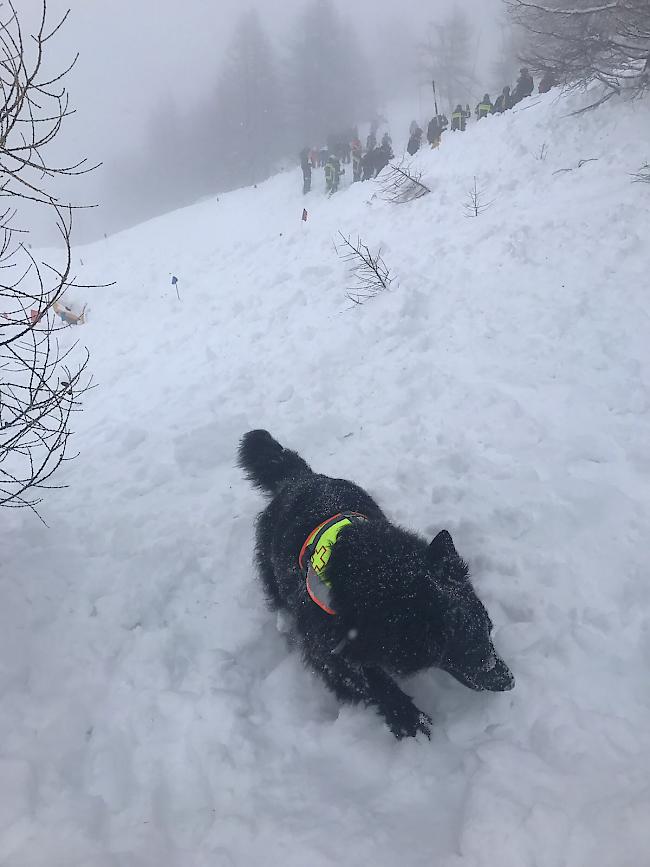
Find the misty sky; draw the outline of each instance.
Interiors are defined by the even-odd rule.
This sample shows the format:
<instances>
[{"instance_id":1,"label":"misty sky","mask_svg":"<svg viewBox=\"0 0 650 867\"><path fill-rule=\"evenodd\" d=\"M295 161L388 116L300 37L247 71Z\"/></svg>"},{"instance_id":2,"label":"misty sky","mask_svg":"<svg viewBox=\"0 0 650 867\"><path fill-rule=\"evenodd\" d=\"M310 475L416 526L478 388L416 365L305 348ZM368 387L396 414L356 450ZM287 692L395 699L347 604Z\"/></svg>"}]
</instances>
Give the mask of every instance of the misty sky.
<instances>
[{"instance_id":1,"label":"misty sky","mask_svg":"<svg viewBox=\"0 0 650 867\"><path fill-rule=\"evenodd\" d=\"M236 0L114 0L48 0L49 17L52 21L70 7L71 17L51 49L55 60L64 61L78 50L81 56L67 83L77 112L60 144L68 150L110 164L114 156L143 140L151 110L169 95L180 104L193 100L213 87L237 18L245 8L258 8L267 30L280 50L289 38L292 20L303 5L302 0L255 0L246 4ZM367 0L357 0L353 3L337 1L341 10L363 40L370 63L383 64L383 47L396 21L405 24L418 40L431 19L449 12L454 0ZM496 22L502 11L502 0L458 0L458 5L470 13L480 41L477 64L479 70L492 59L497 30ZM100 199L107 172L84 182L91 195ZM20 11L39 8L39 0L20 0Z\"/></svg>"}]
</instances>

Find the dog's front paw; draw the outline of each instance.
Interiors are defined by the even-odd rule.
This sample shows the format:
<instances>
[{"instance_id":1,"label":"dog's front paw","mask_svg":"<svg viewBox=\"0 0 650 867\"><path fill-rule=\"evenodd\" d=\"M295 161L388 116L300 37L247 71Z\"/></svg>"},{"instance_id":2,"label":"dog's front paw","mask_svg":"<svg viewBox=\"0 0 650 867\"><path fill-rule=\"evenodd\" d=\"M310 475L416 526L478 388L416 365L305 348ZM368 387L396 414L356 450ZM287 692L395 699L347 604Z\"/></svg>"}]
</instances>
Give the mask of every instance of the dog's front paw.
<instances>
[{"instance_id":1,"label":"dog's front paw","mask_svg":"<svg viewBox=\"0 0 650 867\"><path fill-rule=\"evenodd\" d=\"M404 737L414 737L419 733L424 733L430 740L432 720L427 714L421 711L408 697L404 696L404 700L387 708L382 708L387 724L396 738L400 739Z\"/></svg>"}]
</instances>

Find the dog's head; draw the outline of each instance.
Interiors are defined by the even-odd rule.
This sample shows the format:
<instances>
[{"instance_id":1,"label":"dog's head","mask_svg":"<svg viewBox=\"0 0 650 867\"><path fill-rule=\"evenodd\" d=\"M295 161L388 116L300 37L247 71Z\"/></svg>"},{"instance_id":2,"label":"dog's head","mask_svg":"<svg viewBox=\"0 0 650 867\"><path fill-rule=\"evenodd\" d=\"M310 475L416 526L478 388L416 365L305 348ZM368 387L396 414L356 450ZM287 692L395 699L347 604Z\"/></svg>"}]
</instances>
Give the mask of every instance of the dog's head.
<instances>
[{"instance_id":1,"label":"dog's head","mask_svg":"<svg viewBox=\"0 0 650 867\"><path fill-rule=\"evenodd\" d=\"M448 606L442 629L443 639L439 666L465 685L476 690L505 691L514 688L514 678L507 666L496 653L491 637L493 626L487 611L475 592L470 580L468 566L457 552L450 534L444 529L434 539L427 551L427 561L435 583L445 589L448 602Z\"/></svg>"},{"instance_id":2,"label":"dog's head","mask_svg":"<svg viewBox=\"0 0 650 867\"><path fill-rule=\"evenodd\" d=\"M428 547L414 536L392 527L376 529L366 526L345 543L342 538L335 564L342 577L336 582L337 610L342 631L340 650L350 661L363 665L376 665L398 674L410 674L429 667L442 668L466 686L476 690L505 691L514 687L514 678L506 665L497 655L491 639L492 624L487 612L472 587L467 565L459 555L448 532L441 531Z\"/></svg>"}]
</instances>

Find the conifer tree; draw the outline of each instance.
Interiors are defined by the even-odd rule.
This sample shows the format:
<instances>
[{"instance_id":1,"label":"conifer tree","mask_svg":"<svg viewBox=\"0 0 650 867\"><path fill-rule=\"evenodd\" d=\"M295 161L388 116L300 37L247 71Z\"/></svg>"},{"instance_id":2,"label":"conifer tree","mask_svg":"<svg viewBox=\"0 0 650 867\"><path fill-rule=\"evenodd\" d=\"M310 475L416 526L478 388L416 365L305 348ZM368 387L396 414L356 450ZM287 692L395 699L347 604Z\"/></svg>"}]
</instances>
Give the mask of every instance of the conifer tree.
<instances>
[{"instance_id":1,"label":"conifer tree","mask_svg":"<svg viewBox=\"0 0 650 867\"><path fill-rule=\"evenodd\" d=\"M331 0L313 0L297 21L288 70L288 88L296 139L302 144L324 144L330 134L338 134L372 115L373 101L371 77L353 32L340 18Z\"/></svg>"},{"instance_id":2,"label":"conifer tree","mask_svg":"<svg viewBox=\"0 0 650 867\"><path fill-rule=\"evenodd\" d=\"M472 102L477 86L474 73L475 50L474 33L472 25L466 13L460 7L456 6L442 22L430 25L427 41L420 45L420 54L421 70L429 80L434 79L439 91L450 112L456 103Z\"/></svg>"},{"instance_id":3,"label":"conifer tree","mask_svg":"<svg viewBox=\"0 0 650 867\"><path fill-rule=\"evenodd\" d=\"M286 145L285 126L283 122L282 96L272 47L255 10L243 14L236 29L216 90L213 109L215 170L228 187L254 183L269 176Z\"/></svg>"}]
</instances>

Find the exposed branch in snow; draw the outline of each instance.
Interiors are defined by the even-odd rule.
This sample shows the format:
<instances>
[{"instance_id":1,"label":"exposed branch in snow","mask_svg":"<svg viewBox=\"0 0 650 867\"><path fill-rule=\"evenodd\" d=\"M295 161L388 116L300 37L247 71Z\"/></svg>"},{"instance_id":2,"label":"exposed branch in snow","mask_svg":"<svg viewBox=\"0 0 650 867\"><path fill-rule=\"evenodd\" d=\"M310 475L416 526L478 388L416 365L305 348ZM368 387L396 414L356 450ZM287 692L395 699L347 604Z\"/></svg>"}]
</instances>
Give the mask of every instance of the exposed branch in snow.
<instances>
[{"instance_id":1,"label":"exposed branch in snow","mask_svg":"<svg viewBox=\"0 0 650 867\"><path fill-rule=\"evenodd\" d=\"M90 170L85 159L68 166L50 166L44 158L46 147L58 136L64 118L72 114L63 80L76 61L54 77L42 74L47 46L66 20L67 13L52 30L47 28L47 1L43 0L37 32L26 35L14 5L9 1L0 10L9 10L0 24L0 195L10 200L0 219L0 506L36 508L41 499L35 492L51 487L50 480L67 456L71 414L80 408L79 398L91 384L87 375L88 352L75 365L72 361L76 344L63 348L56 332L83 320L83 315L76 315L61 303L67 288L79 285L72 275L71 233L73 204L63 204L49 184L58 177L77 175ZM51 213L63 242L62 263L37 262L26 239L30 232L18 226L20 206L26 201Z\"/></svg>"},{"instance_id":2,"label":"exposed branch in snow","mask_svg":"<svg viewBox=\"0 0 650 867\"><path fill-rule=\"evenodd\" d=\"M348 288L345 296L357 306L389 289L391 284L394 280L388 267L381 256L381 248L375 254L358 238L356 243L339 231L340 241L335 247L337 254L345 261L351 263L351 273L356 284Z\"/></svg>"},{"instance_id":3,"label":"exposed branch in snow","mask_svg":"<svg viewBox=\"0 0 650 867\"><path fill-rule=\"evenodd\" d=\"M477 217L485 212L494 204L494 200L485 201L485 190L480 187L475 175L473 186L467 194L467 201L464 205L465 213L466 217Z\"/></svg>"},{"instance_id":4,"label":"exposed branch in snow","mask_svg":"<svg viewBox=\"0 0 650 867\"><path fill-rule=\"evenodd\" d=\"M595 110L615 96L619 95L620 91L616 88L613 87L605 92L599 99L583 108L581 108L569 113L568 117L572 117L579 116L588 112Z\"/></svg>"},{"instance_id":5,"label":"exposed branch in snow","mask_svg":"<svg viewBox=\"0 0 650 867\"><path fill-rule=\"evenodd\" d=\"M631 175L633 183L650 183L650 163L645 163L639 170Z\"/></svg>"},{"instance_id":6,"label":"exposed branch in snow","mask_svg":"<svg viewBox=\"0 0 650 867\"><path fill-rule=\"evenodd\" d=\"M382 195L385 200L398 204L416 200L430 193L431 189L421 181L422 173L411 169L408 165L402 163L398 166L391 164L389 173L383 173L381 179Z\"/></svg>"},{"instance_id":7,"label":"exposed branch in snow","mask_svg":"<svg viewBox=\"0 0 650 867\"><path fill-rule=\"evenodd\" d=\"M615 10L620 5L617 1L584 8L575 8L569 9L555 8L529 2L525 0L516 0L515 5L520 7L532 9L551 14L564 15L570 16L575 15L590 15L595 13Z\"/></svg>"},{"instance_id":8,"label":"exposed branch in snow","mask_svg":"<svg viewBox=\"0 0 650 867\"><path fill-rule=\"evenodd\" d=\"M545 141L540 147L536 157L537 161L545 161L548 155L548 146Z\"/></svg>"},{"instance_id":9,"label":"exposed branch in snow","mask_svg":"<svg viewBox=\"0 0 650 867\"><path fill-rule=\"evenodd\" d=\"M598 158L589 158L587 159L581 159L576 166L560 169L553 172L554 175L562 173L570 172L580 168L584 165L591 162L598 161Z\"/></svg>"}]
</instances>

